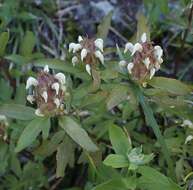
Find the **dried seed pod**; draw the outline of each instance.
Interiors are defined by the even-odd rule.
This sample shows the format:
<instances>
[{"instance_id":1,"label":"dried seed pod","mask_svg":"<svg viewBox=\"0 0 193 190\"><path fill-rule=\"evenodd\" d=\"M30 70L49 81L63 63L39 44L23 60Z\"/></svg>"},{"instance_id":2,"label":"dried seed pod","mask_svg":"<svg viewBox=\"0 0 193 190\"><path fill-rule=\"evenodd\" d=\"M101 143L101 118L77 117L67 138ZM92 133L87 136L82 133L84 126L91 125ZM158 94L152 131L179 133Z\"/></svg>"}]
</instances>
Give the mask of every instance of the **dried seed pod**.
<instances>
[{"instance_id":1,"label":"dried seed pod","mask_svg":"<svg viewBox=\"0 0 193 190\"><path fill-rule=\"evenodd\" d=\"M27 95L27 99L31 104L35 103L37 104L37 108L35 112L35 114L42 117L42 116L49 115L59 115L64 113L63 103L66 95L66 78L64 74L62 73L57 73L56 75L52 75L49 73L49 69L47 65L44 68L44 70L39 72L37 76L37 79L30 77L28 79L26 85L26 89L33 87L33 94Z\"/></svg>"},{"instance_id":2,"label":"dried seed pod","mask_svg":"<svg viewBox=\"0 0 193 190\"><path fill-rule=\"evenodd\" d=\"M78 43L70 43L69 46L69 52L71 52L74 54L75 54L72 59L72 63L74 67L79 60L80 60L85 64L85 68L89 75L92 75L92 68L94 68L98 62L98 61L104 64L103 47L103 41L101 38L95 39L84 38L80 36L78 38Z\"/></svg>"},{"instance_id":3,"label":"dried seed pod","mask_svg":"<svg viewBox=\"0 0 193 190\"><path fill-rule=\"evenodd\" d=\"M147 79L147 78L151 79L154 75L156 71L158 71L163 60L162 58L163 52L162 48L159 46L154 46L152 42L147 41L146 33L143 33L141 37L141 42L139 42L135 44L133 44L129 42L125 45L125 48L124 53L130 52L132 57L132 58L131 62L123 65L123 60L119 63L120 67L122 65L123 67L126 66L130 75L131 75L132 79L141 82L139 83L144 83Z\"/></svg>"}]
</instances>

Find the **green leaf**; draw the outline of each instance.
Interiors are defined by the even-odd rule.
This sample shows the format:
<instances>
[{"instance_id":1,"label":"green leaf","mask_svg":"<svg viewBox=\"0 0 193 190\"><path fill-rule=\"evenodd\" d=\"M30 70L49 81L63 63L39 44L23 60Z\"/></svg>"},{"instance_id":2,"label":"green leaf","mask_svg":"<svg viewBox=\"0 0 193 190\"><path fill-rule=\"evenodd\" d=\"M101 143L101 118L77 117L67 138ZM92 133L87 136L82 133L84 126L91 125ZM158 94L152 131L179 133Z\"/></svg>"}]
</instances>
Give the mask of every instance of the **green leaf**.
<instances>
[{"instance_id":1,"label":"green leaf","mask_svg":"<svg viewBox=\"0 0 193 190\"><path fill-rule=\"evenodd\" d=\"M122 179L121 178L119 179L112 179L105 182L93 188L92 190L126 190L128 189L125 185Z\"/></svg>"},{"instance_id":2,"label":"green leaf","mask_svg":"<svg viewBox=\"0 0 193 190\"><path fill-rule=\"evenodd\" d=\"M35 45L35 41L36 39L33 33L34 32L28 31L27 31L25 35L23 40L22 41L21 45L20 50L21 55L26 57L32 54L33 49Z\"/></svg>"},{"instance_id":3,"label":"green leaf","mask_svg":"<svg viewBox=\"0 0 193 190\"><path fill-rule=\"evenodd\" d=\"M154 117L153 112L151 108L145 100L145 98L141 90L138 86L134 85L133 88L140 103L142 107L145 117L148 126L149 125L153 130L155 135L158 140L159 144L161 145L162 151L169 168L169 172L173 179L174 177L175 179L174 168L173 163L171 159L170 152L168 149L168 148L162 135L158 125Z\"/></svg>"},{"instance_id":4,"label":"green leaf","mask_svg":"<svg viewBox=\"0 0 193 190\"><path fill-rule=\"evenodd\" d=\"M137 22L138 20L137 25L137 41L141 41L141 35L144 33L148 34L147 35L147 40L150 41L150 33L148 25L148 22L146 18L141 11L139 13L138 11L137 18Z\"/></svg>"},{"instance_id":5,"label":"green leaf","mask_svg":"<svg viewBox=\"0 0 193 190\"><path fill-rule=\"evenodd\" d=\"M2 34L1 32L0 39L0 56L3 56L5 53L5 49L7 45L9 38L9 33L7 32L3 32Z\"/></svg>"},{"instance_id":6,"label":"green leaf","mask_svg":"<svg viewBox=\"0 0 193 190\"><path fill-rule=\"evenodd\" d=\"M144 167L140 167L138 171L142 176L138 179L138 186L142 188L142 189L155 190L155 189L158 190L183 190L169 178L165 176L159 172L154 169L149 167L143 166Z\"/></svg>"},{"instance_id":7,"label":"green leaf","mask_svg":"<svg viewBox=\"0 0 193 190\"><path fill-rule=\"evenodd\" d=\"M65 65L64 61L62 61L58 59L37 59L39 60L35 60L35 63L34 61L35 66L39 66L44 67L46 65L48 65L50 68L60 70L64 72L66 72L74 75L79 78L86 80L90 80L90 79L89 75L85 72L83 72L79 69L75 67L72 66L72 64L68 64L66 63Z\"/></svg>"},{"instance_id":8,"label":"green leaf","mask_svg":"<svg viewBox=\"0 0 193 190\"><path fill-rule=\"evenodd\" d=\"M98 38L102 38L103 40L106 39L107 35L108 35L109 29L111 25L111 21L113 13L112 11L108 13L109 14L105 16L102 21L100 25L98 26L97 31L97 36Z\"/></svg>"},{"instance_id":9,"label":"green leaf","mask_svg":"<svg viewBox=\"0 0 193 190\"><path fill-rule=\"evenodd\" d=\"M14 119L25 120L32 120L35 116L35 110L33 108L27 107L23 105L15 104L0 104L0 114L1 114Z\"/></svg>"},{"instance_id":10,"label":"green leaf","mask_svg":"<svg viewBox=\"0 0 193 190\"><path fill-rule=\"evenodd\" d=\"M60 118L59 123L60 125L73 140L83 148L87 150L88 151L94 152L98 150L97 146L94 144L90 138L85 130L77 123L72 119L69 117L65 116L65 117Z\"/></svg>"},{"instance_id":11,"label":"green leaf","mask_svg":"<svg viewBox=\"0 0 193 190\"><path fill-rule=\"evenodd\" d=\"M56 177L62 177L64 176L64 172L68 162L68 157L66 155L69 153L65 151L65 144L63 143L61 143L58 148L57 151L56 158L57 164L56 173Z\"/></svg>"},{"instance_id":12,"label":"green leaf","mask_svg":"<svg viewBox=\"0 0 193 190\"><path fill-rule=\"evenodd\" d=\"M193 88L185 84L178 80L169 78L161 77L152 77L154 78L147 83L155 88L161 89L167 92L171 93L175 95L185 95L189 93L193 90Z\"/></svg>"},{"instance_id":13,"label":"green leaf","mask_svg":"<svg viewBox=\"0 0 193 190\"><path fill-rule=\"evenodd\" d=\"M126 100L128 96L128 87L119 85L120 86L117 86L111 91L109 96L107 100L107 106L108 110L109 110L116 106L124 100Z\"/></svg>"},{"instance_id":14,"label":"green leaf","mask_svg":"<svg viewBox=\"0 0 193 190\"><path fill-rule=\"evenodd\" d=\"M15 151L18 152L19 152L28 146L33 143L33 142L42 130L42 127L43 129L45 123L45 121L46 123L49 118L44 118L38 117L40 118L36 118L29 123L25 128L22 133L18 141Z\"/></svg>"},{"instance_id":15,"label":"green leaf","mask_svg":"<svg viewBox=\"0 0 193 190\"><path fill-rule=\"evenodd\" d=\"M50 120L51 119L47 119L45 122L43 127L42 128L42 136L44 140L48 138L51 125Z\"/></svg>"},{"instance_id":16,"label":"green leaf","mask_svg":"<svg viewBox=\"0 0 193 190\"><path fill-rule=\"evenodd\" d=\"M105 165L110 166L114 168L119 168L128 167L129 165L129 161L122 155L115 154L111 154L107 156L103 162Z\"/></svg>"},{"instance_id":17,"label":"green leaf","mask_svg":"<svg viewBox=\"0 0 193 190\"><path fill-rule=\"evenodd\" d=\"M115 154L126 155L131 148L131 144L129 139L130 138L126 136L126 135L121 128L113 124L109 127L109 134L110 140L114 150L117 153Z\"/></svg>"}]
</instances>

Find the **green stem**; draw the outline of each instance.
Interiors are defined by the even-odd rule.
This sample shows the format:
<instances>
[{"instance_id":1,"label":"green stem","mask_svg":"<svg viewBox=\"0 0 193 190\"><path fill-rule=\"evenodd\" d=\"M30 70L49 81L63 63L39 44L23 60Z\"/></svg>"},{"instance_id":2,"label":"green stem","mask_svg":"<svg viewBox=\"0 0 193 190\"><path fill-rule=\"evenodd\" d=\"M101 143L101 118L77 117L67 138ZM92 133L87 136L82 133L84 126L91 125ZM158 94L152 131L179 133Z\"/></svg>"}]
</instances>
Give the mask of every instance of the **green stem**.
<instances>
[{"instance_id":1,"label":"green stem","mask_svg":"<svg viewBox=\"0 0 193 190\"><path fill-rule=\"evenodd\" d=\"M171 178L175 180L175 175L174 170L175 172L174 168L170 153L162 135L158 125L155 119L153 112L151 108L146 101L144 96L140 88L135 83L133 86L133 89L143 110L145 117L147 125L149 125L153 130L156 137L158 141L161 146L163 154L167 163L169 170L169 174L171 177Z\"/></svg>"}]
</instances>

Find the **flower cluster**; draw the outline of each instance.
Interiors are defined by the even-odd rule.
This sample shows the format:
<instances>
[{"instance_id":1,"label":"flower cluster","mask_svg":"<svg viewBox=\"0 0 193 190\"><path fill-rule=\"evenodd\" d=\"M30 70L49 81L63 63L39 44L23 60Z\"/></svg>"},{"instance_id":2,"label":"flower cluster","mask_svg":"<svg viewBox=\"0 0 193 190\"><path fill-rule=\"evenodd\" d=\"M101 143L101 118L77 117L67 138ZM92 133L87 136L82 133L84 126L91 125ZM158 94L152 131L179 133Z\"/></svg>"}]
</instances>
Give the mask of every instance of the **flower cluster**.
<instances>
[{"instance_id":1,"label":"flower cluster","mask_svg":"<svg viewBox=\"0 0 193 190\"><path fill-rule=\"evenodd\" d=\"M153 42L149 41L147 41L147 38L146 33L143 33L141 37L141 43L137 42L136 44L133 44L129 42L125 45L125 48L124 53L130 52L132 57L132 61L128 63L124 60L120 61L119 64L121 66L127 66L127 69L132 78L133 79L138 81L143 82L149 77L150 79L154 76L155 72L159 70L160 66L163 61L162 57L163 53L163 51L161 47L157 45L155 46L154 47Z\"/></svg>"},{"instance_id":2,"label":"flower cluster","mask_svg":"<svg viewBox=\"0 0 193 190\"><path fill-rule=\"evenodd\" d=\"M86 37L84 38L80 36L78 38L78 43L70 43L69 46L69 52L71 52L75 55L72 58L72 62L73 66L79 62L80 59L86 66L85 66L88 73L90 76L92 73L92 68L95 67L98 61L98 60L103 64L104 64L103 47L103 40L99 38L97 39L90 39Z\"/></svg>"},{"instance_id":3,"label":"flower cluster","mask_svg":"<svg viewBox=\"0 0 193 190\"><path fill-rule=\"evenodd\" d=\"M64 111L64 104L63 104L65 96L69 95L66 91L66 78L64 74L62 73L58 73L52 76L49 72L49 67L46 65L44 68L44 70L39 72L37 78L37 79L33 77L29 77L26 84L26 89L28 90L31 86L32 88L32 93L27 96L27 99L31 104L36 103L38 108L36 109L35 114L39 116L52 115L58 115L63 113Z\"/></svg>"}]
</instances>

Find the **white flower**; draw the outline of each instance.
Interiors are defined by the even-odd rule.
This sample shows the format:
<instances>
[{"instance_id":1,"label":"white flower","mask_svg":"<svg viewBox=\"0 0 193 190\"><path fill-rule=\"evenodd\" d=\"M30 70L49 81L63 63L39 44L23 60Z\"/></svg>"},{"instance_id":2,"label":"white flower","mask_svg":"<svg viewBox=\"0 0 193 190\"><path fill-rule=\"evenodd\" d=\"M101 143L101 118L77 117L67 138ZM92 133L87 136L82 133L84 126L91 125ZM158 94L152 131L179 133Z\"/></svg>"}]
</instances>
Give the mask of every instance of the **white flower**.
<instances>
[{"instance_id":1,"label":"white flower","mask_svg":"<svg viewBox=\"0 0 193 190\"><path fill-rule=\"evenodd\" d=\"M141 37L141 42L144 43L147 41L147 34L145 33L143 33Z\"/></svg>"},{"instance_id":2,"label":"white flower","mask_svg":"<svg viewBox=\"0 0 193 190\"><path fill-rule=\"evenodd\" d=\"M134 46L132 43L128 42L127 44L126 42L124 53L125 53L129 50L130 51L132 56L136 53L134 52L140 51L140 53L143 49L142 45L140 43L136 43Z\"/></svg>"},{"instance_id":3,"label":"white flower","mask_svg":"<svg viewBox=\"0 0 193 190\"><path fill-rule=\"evenodd\" d=\"M33 95L29 95L28 94L27 99L32 105L35 100L34 96Z\"/></svg>"},{"instance_id":4,"label":"white flower","mask_svg":"<svg viewBox=\"0 0 193 190\"><path fill-rule=\"evenodd\" d=\"M99 50L103 52L103 39L99 38L94 41L96 42L94 42L96 47L100 49Z\"/></svg>"},{"instance_id":5,"label":"white flower","mask_svg":"<svg viewBox=\"0 0 193 190\"><path fill-rule=\"evenodd\" d=\"M56 91L56 95L58 95L60 86L58 82L56 82L52 84L51 88L55 90Z\"/></svg>"},{"instance_id":6,"label":"white flower","mask_svg":"<svg viewBox=\"0 0 193 190\"><path fill-rule=\"evenodd\" d=\"M41 117L45 116L41 113L41 110L40 109L36 109L35 112L36 115Z\"/></svg>"},{"instance_id":7,"label":"white flower","mask_svg":"<svg viewBox=\"0 0 193 190\"><path fill-rule=\"evenodd\" d=\"M126 42L124 53L125 53L129 50L132 54L134 46L132 43L128 42L127 44Z\"/></svg>"},{"instance_id":8,"label":"white flower","mask_svg":"<svg viewBox=\"0 0 193 190\"><path fill-rule=\"evenodd\" d=\"M0 115L0 122L3 122L5 126L8 126L9 124L6 116L4 115Z\"/></svg>"},{"instance_id":9,"label":"white flower","mask_svg":"<svg viewBox=\"0 0 193 190\"><path fill-rule=\"evenodd\" d=\"M86 64L86 71L87 71L90 76L91 74L91 68L89 64Z\"/></svg>"},{"instance_id":10,"label":"white flower","mask_svg":"<svg viewBox=\"0 0 193 190\"><path fill-rule=\"evenodd\" d=\"M45 65L44 70L44 72L49 73L49 69L48 65Z\"/></svg>"},{"instance_id":11,"label":"white flower","mask_svg":"<svg viewBox=\"0 0 193 190\"><path fill-rule=\"evenodd\" d=\"M57 108L59 108L60 104L60 100L57 98L53 100L55 101L54 102Z\"/></svg>"},{"instance_id":12,"label":"white flower","mask_svg":"<svg viewBox=\"0 0 193 190\"><path fill-rule=\"evenodd\" d=\"M192 129L193 129L193 123L189 120L185 119L187 120L184 120L181 126L185 127L186 126Z\"/></svg>"},{"instance_id":13,"label":"white flower","mask_svg":"<svg viewBox=\"0 0 193 190\"><path fill-rule=\"evenodd\" d=\"M37 86L38 85L38 81L33 77L29 77L27 80L26 85L26 89L29 89L31 85L32 86Z\"/></svg>"},{"instance_id":14,"label":"white flower","mask_svg":"<svg viewBox=\"0 0 193 190\"><path fill-rule=\"evenodd\" d=\"M71 52L74 48L76 44L74 43L70 43L69 46L69 52Z\"/></svg>"},{"instance_id":15,"label":"white flower","mask_svg":"<svg viewBox=\"0 0 193 190\"><path fill-rule=\"evenodd\" d=\"M75 65L78 61L77 55L76 57L75 55L72 59L72 63L74 67Z\"/></svg>"},{"instance_id":16,"label":"white flower","mask_svg":"<svg viewBox=\"0 0 193 190\"><path fill-rule=\"evenodd\" d=\"M132 71L134 64L132 62L127 65L127 69L130 74L132 73Z\"/></svg>"},{"instance_id":17,"label":"white flower","mask_svg":"<svg viewBox=\"0 0 193 190\"><path fill-rule=\"evenodd\" d=\"M85 57L86 57L88 52L87 53L87 49L83 48L85 49L82 49L81 54L81 61L83 61Z\"/></svg>"},{"instance_id":18,"label":"white flower","mask_svg":"<svg viewBox=\"0 0 193 190\"><path fill-rule=\"evenodd\" d=\"M99 59L102 64L104 64L104 57L102 53L101 53L99 50L95 52L95 56Z\"/></svg>"},{"instance_id":19,"label":"white flower","mask_svg":"<svg viewBox=\"0 0 193 190\"><path fill-rule=\"evenodd\" d=\"M81 41L83 41L82 35L81 37L79 34L78 39L79 44Z\"/></svg>"},{"instance_id":20,"label":"white flower","mask_svg":"<svg viewBox=\"0 0 193 190\"><path fill-rule=\"evenodd\" d=\"M124 67L128 64L127 63L125 60L121 60L119 63L120 68L121 67Z\"/></svg>"},{"instance_id":21,"label":"white flower","mask_svg":"<svg viewBox=\"0 0 193 190\"><path fill-rule=\"evenodd\" d=\"M75 53L81 49L82 49L82 48L81 44L75 44L73 49L73 53Z\"/></svg>"},{"instance_id":22,"label":"white flower","mask_svg":"<svg viewBox=\"0 0 193 190\"><path fill-rule=\"evenodd\" d=\"M193 136L192 135L188 135L190 136L187 136L185 140L185 143L186 145L189 141L193 140Z\"/></svg>"},{"instance_id":23,"label":"white flower","mask_svg":"<svg viewBox=\"0 0 193 190\"><path fill-rule=\"evenodd\" d=\"M150 60L148 56L147 58L145 58L143 62L145 65L148 70L150 64Z\"/></svg>"},{"instance_id":24,"label":"white flower","mask_svg":"<svg viewBox=\"0 0 193 190\"><path fill-rule=\"evenodd\" d=\"M66 78L64 74L62 73L57 73L55 76L55 77L63 86L66 82Z\"/></svg>"},{"instance_id":25,"label":"white flower","mask_svg":"<svg viewBox=\"0 0 193 190\"><path fill-rule=\"evenodd\" d=\"M141 52L143 49L142 45L140 43L136 43L133 48L133 50L131 55L134 55L137 51Z\"/></svg>"},{"instance_id":26,"label":"white flower","mask_svg":"<svg viewBox=\"0 0 193 190\"><path fill-rule=\"evenodd\" d=\"M157 46L154 47L154 54L158 61L160 60L163 54L163 51L161 47L157 45Z\"/></svg>"},{"instance_id":27,"label":"white flower","mask_svg":"<svg viewBox=\"0 0 193 190\"><path fill-rule=\"evenodd\" d=\"M69 52L73 51L73 53L75 53L81 49L82 48L81 44L71 43L69 45Z\"/></svg>"},{"instance_id":28,"label":"white flower","mask_svg":"<svg viewBox=\"0 0 193 190\"><path fill-rule=\"evenodd\" d=\"M45 102L46 104L48 100L48 96L47 91L44 91L41 95L43 98Z\"/></svg>"},{"instance_id":29,"label":"white flower","mask_svg":"<svg viewBox=\"0 0 193 190\"><path fill-rule=\"evenodd\" d=\"M155 67L154 69L153 67L150 71L150 79L153 77L156 71Z\"/></svg>"}]
</instances>

